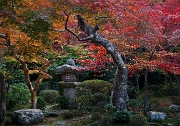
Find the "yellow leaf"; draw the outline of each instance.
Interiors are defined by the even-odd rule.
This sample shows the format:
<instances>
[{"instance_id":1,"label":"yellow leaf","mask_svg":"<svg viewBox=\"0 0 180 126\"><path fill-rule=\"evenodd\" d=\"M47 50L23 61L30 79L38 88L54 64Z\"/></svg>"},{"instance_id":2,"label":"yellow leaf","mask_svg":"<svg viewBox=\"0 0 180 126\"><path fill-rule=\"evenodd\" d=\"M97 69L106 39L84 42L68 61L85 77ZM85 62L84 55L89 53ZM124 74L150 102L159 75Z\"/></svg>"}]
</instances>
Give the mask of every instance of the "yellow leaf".
<instances>
[{"instance_id":1,"label":"yellow leaf","mask_svg":"<svg viewBox=\"0 0 180 126\"><path fill-rule=\"evenodd\" d=\"M35 74L39 73L39 70L29 70L29 74Z\"/></svg>"}]
</instances>

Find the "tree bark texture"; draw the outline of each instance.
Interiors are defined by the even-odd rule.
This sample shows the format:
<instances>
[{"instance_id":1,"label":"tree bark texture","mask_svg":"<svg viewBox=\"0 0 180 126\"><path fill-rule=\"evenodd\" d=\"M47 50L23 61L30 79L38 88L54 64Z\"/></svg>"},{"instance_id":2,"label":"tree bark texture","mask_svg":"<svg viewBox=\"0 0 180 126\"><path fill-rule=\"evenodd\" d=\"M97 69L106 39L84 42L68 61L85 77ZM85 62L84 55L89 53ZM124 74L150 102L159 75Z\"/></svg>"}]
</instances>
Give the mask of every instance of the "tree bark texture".
<instances>
[{"instance_id":1,"label":"tree bark texture","mask_svg":"<svg viewBox=\"0 0 180 126\"><path fill-rule=\"evenodd\" d=\"M37 92L33 90L31 93L31 107L32 109L36 109L37 105L37 95L36 97L37 93Z\"/></svg>"},{"instance_id":2,"label":"tree bark texture","mask_svg":"<svg viewBox=\"0 0 180 126\"><path fill-rule=\"evenodd\" d=\"M178 85L178 94L180 97L180 83L178 77L178 75L174 75L177 83Z\"/></svg>"},{"instance_id":3,"label":"tree bark texture","mask_svg":"<svg viewBox=\"0 0 180 126\"><path fill-rule=\"evenodd\" d=\"M137 89L139 92L139 74L137 70L135 73L135 80Z\"/></svg>"},{"instance_id":4,"label":"tree bark texture","mask_svg":"<svg viewBox=\"0 0 180 126\"><path fill-rule=\"evenodd\" d=\"M0 72L0 92L1 90L0 95L0 125L3 125L5 121L5 117L6 103L6 89L4 80L4 76L3 73Z\"/></svg>"},{"instance_id":5,"label":"tree bark texture","mask_svg":"<svg viewBox=\"0 0 180 126\"><path fill-rule=\"evenodd\" d=\"M88 25L80 15L77 15L78 23L79 26L82 31L88 35L88 36L84 38L80 38L73 32L67 28L68 15L67 17L65 29L74 35L80 41L86 41L90 40L93 43L97 45L101 45L102 46L106 49L107 53L111 55L114 61L117 66L117 70L115 76L115 82L112 90L111 97L111 103L119 110L127 109L127 102L129 98L128 99L127 88L127 87L128 69L122 58L120 53L119 52L117 47L111 42L107 39L98 34L97 30L100 28L97 26L93 27Z\"/></svg>"},{"instance_id":6,"label":"tree bark texture","mask_svg":"<svg viewBox=\"0 0 180 126\"><path fill-rule=\"evenodd\" d=\"M147 80L148 74L148 68L145 69L144 78L144 84L145 88L144 101L144 115L146 115L147 111L147 100L148 86Z\"/></svg>"},{"instance_id":7,"label":"tree bark texture","mask_svg":"<svg viewBox=\"0 0 180 126\"><path fill-rule=\"evenodd\" d=\"M172 73L168 73L169 77L169 93L170 97L172 94L172 90L173 86L172 88L173 80L172 78L173 74Z\"/></svg>"}]
</instances>

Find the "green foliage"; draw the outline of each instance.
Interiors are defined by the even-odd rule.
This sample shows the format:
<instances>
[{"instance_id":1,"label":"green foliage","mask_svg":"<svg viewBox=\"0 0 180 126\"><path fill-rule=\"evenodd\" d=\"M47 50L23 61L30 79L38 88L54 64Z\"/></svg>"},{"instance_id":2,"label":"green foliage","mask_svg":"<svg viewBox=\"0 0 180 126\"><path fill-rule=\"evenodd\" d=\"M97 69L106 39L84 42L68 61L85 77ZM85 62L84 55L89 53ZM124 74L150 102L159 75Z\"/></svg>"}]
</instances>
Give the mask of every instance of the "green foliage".
<instances>
[{"instance_id":1,"label":"green foliage","mask_svg":"<svg viewBox=\"0 0 180 126\"><path fill-rule=\"evenodd\" d=\"M92 96L92 99L93 105L96 105L100 102L106 101L106 97L103 93L97 92L98 93L94 93Z\"/></svg>"},{"instance_id":2,"label":"green foliage","mask_svg":"<svg viewBox=\"0 0 180 126\"><path fill-rule=\"evenodd\" d=\"M79 109L90 110L94 107L91 105L96 105L101 102L109 101L111 89L113 85L108 82L101 80L88 80L83 82L77 87L76 88L77 96L77 100L79 103Z\"/></svg>"},{"instance_id":3,"label":"green foliage","mask_svg":"<svg viewBox=\"0 0 180 126\"><path fill-rule=\"evenodd\" d=\"M129 125L130 126L147 126L147 120L145 116L141 114L137 114L135 115L134 115L130 118Z\"/></svg>"},{"instance_id":4,"label":"green foliage","mask_svg":"<svg viewBox=\"0 0 180 126\"><path fill-rule=\"evenodd\" d=\"M29 90L26 85L27 84L15 84L11 86L7 95L6 104L7 109L11 109L10 110L19 108L21 106L19 105L23 105L27 104L30 99L30 94Z\"/></svg>"},{"instance_id":5,"label":"green foliage","mask_svg":"<svg viewBox=\"0 0 180 126\"><path fill-rule=\"evenodd\" d=\"M41 96L37 96L37 109L42 109L42 110L46 108L47 103L46 102Z\"/></svg>"},{"instance_id":6,"label":"green foliage","mask_svg":"<svg viewBox=\"0 0 180 126\"><path fill-rule=\"evenodd\" d=\"M157 119L153 121L156 123L161 124L165 122L163 119Z\"/></svg>"},{"instance_id":7,"label":"green foliage","mask_svg":"<svg viewBox=\"0 0 180 126\"><path fill-rule=\"evenodd\" d=\"M129 98L131 99L136 98L139 93L139 92L136 86L134 86L128 85L127 91L128 93Z\"/></svg>"},{"instance_id":8,"label":"green foliage","mask_svg":"<svg viewBox=\"0 0 180 126\"><path fill-rule=\"evenodd\" d=\"M18 62L13 58L7 57L3 57L3 59L0 65L0 68L3 73L4 74L6 79L11 83L21 83L25 82L24 74L22 72L21 66L19 62Z\"/></svg>"},{"instance_id":9,"label":"green foliage","mask_svg":"<svg viewBox=\"0 0 180 126\"><path fill-rule=\"evenodd\" d=\"M93 121L97 121L101 119L101 113L99 112L94 112L92 115L92 119Z\"/></svg>"},{"instance_id":10,"label":"green foliage","mask_svg":"<svg viewBox=\"0 0 180 126\"><path fill-rule=\"evenodd\" d=\"M93 103L91 102L82 102L80 103L79 104L78 109L80 109L86 111L91 111L93 108Z\"/></svg>"},{"instance_id":11,"label":"green foliage","mask_svg":"<svg viewBox=\"0 0 180 126\"><path fill-rule=\"evenodd\" d=\"M92 112L103 112L104 108L103 108L100 106L94 106L92 110Z\"/></svg>"},{"instance_id":12,"label":"green foliage","mask_svg":"<svg viewBox=\"0 0 180 126\"><path fill-rule=\"evenodd\" d=\"M148 101L147 102L147 111L151 111L158 105L150 100Z\"/></svg>"},{"instance_id":13,"label":"green foliage","mask_svg":"<svg viewBox=\"0 0 180 126\"><path fill-rule=\"evenodd\" d=\"M167 85L163 85L161 89L160 87L160 89L157 93L157 95L162 97L163 96L168 96L170 94L170 90L169 85L165 84ZM178 85L177 84L173 84L172 87L172 95L177 96L178 96Z\"/></svg>"},{"instance_id":14,"label":"green foliage","mask_svg":"<svg viewBox=\"0 0 180 126\"><path fill-rule=\"evenodd\" d=\"M59 92L54 90L43 90L39 93L39 97L40 96L48 103L56 103L56 100L59 96Z\"/></svg>"},{"instance_id":15,"label":"green foliage","mask_svg":"<svg viewBox=\"0 0 180 126\"><path fill-rule=\"evenodd\" d=\"M90 80L94 79L108 81L106 82L113 83L114 81L114 74L111 73L115 73L116 69L116 65L113 63L106 63L106 69L98 69L98 72L96 71L91 70L93 71L82 71L79 75L79 79L81 82L86 80ZM104 76L101 76L102 75Z\"/></svg>"},{"instance_id":16,"label":"green foliage","mask_svg":"<svg viewBox=\"0 0 180 126\"><path fill-rule=\"evenodd\" d=\"M40 86L39 84L38 92L43 91L41 90L45 90L49 87L49 83L47 82L41 82Z\"/></svg>"},{"instance_id":17,"label":"green foliage","mask_svg":"<svg viewBox=\"0 0 180 126\"><path fill-rule=\"evenodd\" d=\"M78 91L80 91L80 92L76 92L80 95L85 93L84 92L86 93L86 89L88 93L93 94L98 92L102 93L106 95L109 95L111 91L112 87L112 84L106 81L100 80L85 80L87 81L83 81L77 88Z\"/></svg>"},{"instance_id":18,"label":"green foliage","mask_svg":"<svg viewBox=\"0 0 180 126\"><path fill-rule=\"evenodd\" d=\"M165 78L167 77L167 73L166 73L162 70L160 69L156 69L158 70L150 71L149 70L148 77L148 81L149 85L163 85L165 82Z\"/></svg>"},{"instance_id":19,"label":"green foliage","mask_svg":"<svg viewBox=\"0 0 180 126\"><path fill-rule=\"evenodd\" d=\"M69 119L73 118L74 114L72 111L69 111L62 114L63 119Z\"/></svg>"},{"instance_id":20,"label":"green foliage","mask_svg":"<svg viewBox=\"0 0 180 126\"><path fill-rule=\"evenodd\" d=\"M115 122L128 122L131 116L131 113L130 112L125 110L120 110L122 111L117 111L113 113L113 118Z\"/></svg>"},{"instance_id":21,"label":"green foliage","mask_svg":"<svg viewBox=\"0 0 180 126\"><path fill-rule=\"evenodd\" d=\"M180 96L171 96L171 101L172 99L173 104L180 105Z\"/></svg>"},{"instance_id":22,"label":"green foliage","mask_svg":"<svg viewBox=\"0 0 180 126\"><path fill-rule=\"evenodd\" d=\"M64 96L59 96L56 100L56 101L60 106L62 109L70 108L69 107L69 99Z\"/></svg>"},{"instance_id":23,"label":"green foliage","mask_svg":"<svg viewBox=\"0 0 180 126\"><path fill-rule=\"evenodd\" d=\"M174 126L179 126L180 124L180 119L174 118L167 118L166 123L169 124L167 123L174 124Z\"/></svg>"},{"instance_id":24,"label":"green foliage","mask_svg":"<svg viewBox=\"0 0 180 126\"><path fill-rule=\"evenodd\" d=\"M161 86L157 85L148 85L148 90L154 91L156 93L160 90Z\"/></svg>"},{"instance_id":25,"label":"green foliage","mask_svg":"<svg viewBox=\"0 0 180 126\"><path fill-rule=\"evenodd\" d=\"M111 115L105 114L104 114L101 119L101 126L110 126L111 125L113 121L113 117Z\"/></svg>"},{"instance_id":26,"label":"green foliage","mask_svg":"<svg viewBox=\"0 0 180 126\"><path fill-rule=\"evenodd\" d=\"M30 37L38 40L40 39L44 42L47 42L48 40L48 31L49 31L51 27L51 23L47 16L39 14L34 11L26 11L26 12L21 15L21 16L25 17L25 24L27 25L19 25L20 29L24 32L28 34Z\"/></svg>"},{"instance_id":27,"label":"green foliage","mask_svg":"<svg viewBox=\"0 0 180 126\"><path fill-rule=\"evenodd\" d=\"M170 114L169 108L167 107L158 107L154 109L156 110L154 111L162 112L168 115L167 116L171 115Z\"/></svg>"},{"instance_id":28,"label":"green foliage","mask_svg":"<svg viewBox=\"0 0 180 126\"><path fill-rule=\"evenodd\" d=\"M133 113L139 112L140 110L139 111L140 102L136 99L131 99L127 102L129 103L127 104L129 109L132 111L133 111Z\"/></svg>"},{"instance_id":29,"label":"green foliage","mask_svg":"<svg viewBox=\"0 0 180 126\"><path fill-rule=\"evenodd\" d=\"M105 107L106 111L110 114L114 113L116 109L116 107L110 104L107 104L103 107Z\"/></svg>"}]
</instances>

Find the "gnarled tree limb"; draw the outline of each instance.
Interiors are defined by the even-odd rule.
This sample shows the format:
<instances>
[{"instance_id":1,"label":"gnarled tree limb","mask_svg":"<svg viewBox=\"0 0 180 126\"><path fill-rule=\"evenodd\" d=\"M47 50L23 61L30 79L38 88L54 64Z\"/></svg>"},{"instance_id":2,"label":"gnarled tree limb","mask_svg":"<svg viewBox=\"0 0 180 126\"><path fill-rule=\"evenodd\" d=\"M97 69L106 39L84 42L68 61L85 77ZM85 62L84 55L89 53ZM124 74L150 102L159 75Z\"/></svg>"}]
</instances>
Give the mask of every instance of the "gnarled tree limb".
<instances>
[{"instance_id":1,"label":"gnarled tree limb","mask_svg":"<svg viewBox=\"0 0 180 126\"><path fill-rule=\"evenodd\" d=\"M100 28L97 26L93 27L88 25L83 18L79 15L77 15L78 23L79 26L82 31L88 35L87 37L83 38L79 38L74 32L69 29L68 29L67 25L69 17L69 15L65 13L67 17L65 25L65 29L72 34L80 41L86 41L91 40L91 42L97 45L102 45L112 57L117 66L117 70L115 78L115 83L112 92L111 98L111 102L117 109L118 110L127 109L126 102L128 101L127 86L127 81L128 71L127 67L122 58L116 46L107 39L98 34L97 30Z\"/></svg>"}]
</instances>

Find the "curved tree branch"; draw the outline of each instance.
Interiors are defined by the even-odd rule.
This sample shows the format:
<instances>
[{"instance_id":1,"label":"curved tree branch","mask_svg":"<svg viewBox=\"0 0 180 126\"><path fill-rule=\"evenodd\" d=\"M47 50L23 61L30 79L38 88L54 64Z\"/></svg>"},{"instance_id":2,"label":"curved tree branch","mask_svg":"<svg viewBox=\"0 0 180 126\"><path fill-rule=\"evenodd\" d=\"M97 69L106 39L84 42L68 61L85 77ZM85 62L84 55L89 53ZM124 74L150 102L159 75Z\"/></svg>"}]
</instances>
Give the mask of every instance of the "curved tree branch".
<instances>
[{"instance_id":1,"label":"curved tree branch","mask_svg":"<svg viewBox=\"0 0 180 126\"><path fill-rule=\"evenodd\" d=\"M117 47L107 39L98 34L97 30L100 28L97 25L94 27L88 25L83 18L79 15L77 15L78 23L79 26L82 31L88 35L88 36L84 38L80 38L73 32L69 29L68 29L67 25L69 17L69 15L65 13L67 17L65 25L65 29L73 35L80 41L84 41L91 40L91 42L97 45L102 45L112 57L117 66L117 73L116 71L114 86L111 94L111 102L117 109L118 110L127 109L127 105L126 104L128 100L127 87L127 81L128 71L127 67L122 58L120 53L119 52Z\"/></svg>"},{"instance_id":2,"label":"curved tree branch","mask_svg":"<svg viewBox=\"0 0 180 126\"><path fill-rule=\"evenodd\" d=\"M79 41L87 41L92 39L93 37L94 36L90 35L84 38L81 38L68 28L67 26L69 18L69 15L65 12L64 12L67 17L66 19L65 26L65 30L66 30L76 37Z\"/></svg>"}]
</instances>

